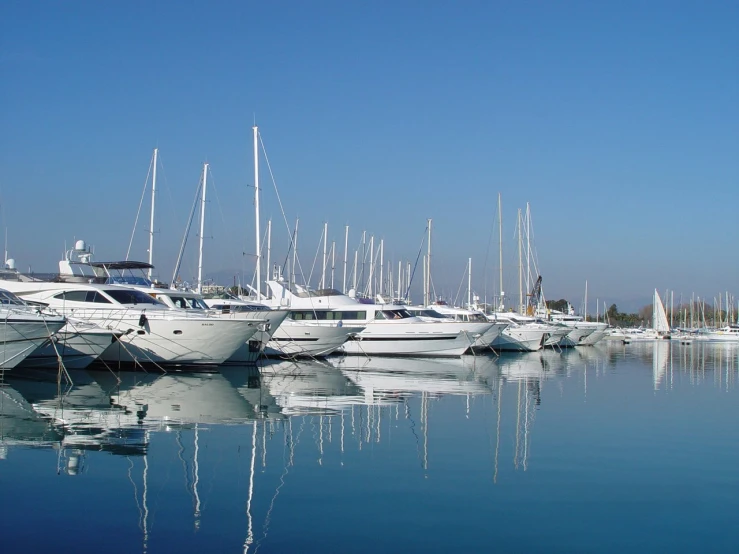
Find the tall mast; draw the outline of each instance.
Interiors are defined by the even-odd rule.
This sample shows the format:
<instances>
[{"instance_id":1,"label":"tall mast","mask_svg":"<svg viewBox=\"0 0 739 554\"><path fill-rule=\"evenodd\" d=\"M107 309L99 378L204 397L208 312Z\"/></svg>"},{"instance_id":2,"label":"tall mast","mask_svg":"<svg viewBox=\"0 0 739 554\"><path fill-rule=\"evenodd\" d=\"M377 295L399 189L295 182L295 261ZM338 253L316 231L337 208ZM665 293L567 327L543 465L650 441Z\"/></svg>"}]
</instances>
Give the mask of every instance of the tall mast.
<instances>
[{"instance_id":1,"label":"tall mast","mask_svg":"<svg viewBox=\"0 0 739 554\"><path fill-rule=\"evenodd\" d=\"M208 163L205 163L203 167L203 184L201 200L200 232L199 243L199 253L198 276L198 281L197 290L198 294L202 294L202 279L203 257L204 226L204 222L206 201L207 179Z\"/></svg>"},{"instance_id":2,"label":"tall mast","mask_svg":"<svg viewBox=\"0 0 739 554\"><path fill-rule=\"evenodd\" d=\"M424 306L428 306L427 299L428 301L428 292L427 285L428 287L427 274L427 258L425 254L423 257L423 294Z\"/></svg>"},{"instance_id":3,"label":"tall mast","mask_svg":"<svg viewBox=\"0 0 739 554\"><path fill-rule=\"evenodd\" d=\"M383 294L384 292L383 286L384 284L384 239L380 239L380 271L379 284L379 288L378 293Z\"/></svg>"},{"instance_id":4,"label":"tall mast","mask_svg":"<svg viewBox=\"0 0 739 554\"><path fill-rule=\"evenodd\" d=\"M469 310L472 304L471 282L471 273L472 259L470 256L468 263L468 301L467 306Z\"/></svg>"},{"instance_id":5,"label":"tall mast","mask_svg":"<svg viewBox=\"0 0 739 554\"><path fill-rule=\"evenodd\" d=\"M254 170L255 204L255 228L256 250L256 282L257 300L261 300L261 270L260 221L259 198L259 167L258 144L258 127L254 124L253 129Z\"/></svg>"},{"instance_id":6,"label":"tall mast","mask_svg":"<svg viewBox=\"0 0 739 554\"><path fill-rule=\"evenodd\" d=\"M499 192L498 197L498 208L499 230L499 281L500 301L499 310L502 311L504 307L503 271L503 252L502 229L502 218L501 195Z\"/></svg>"},{"instance_id":7,"label":"tall mast","mask_svg":"<svg viewBox=\"0 0 739 554\"><path fill-rule=\"evenodd\" d=\"M344 249L343 266L344 264L343 270L342 293L346 294L347 290L346 289L347 265L348 236L349 232L349 225L345 225L345 240Z\"/></svg>"},{"instance_id":8,"label":"tall mast","mask_svg":"<svg viewBox=\"0 0 739 554\"><path fill-rule=\"evenodd\" d=\"M397 298L402 298L402 277L403 273L402 268L402 261L398 261L398 271L397 292Z\"/></svg>"},{"instance_id":9,"label":"tall mast","mask_svg":"<svg viewBox=\"0 0 739 554\"><path fill-rule=\"evenodd\" d=\"M326 276L327 251L327 222L324 222L323 237L323 255L322 272L320 288L322 289L325 288Z\"/></svg>"},{"instance_id":10,"label":"tall mast","mask_svg":"<svg viewBox=\"0 0 739 554\"><path fill-rule=\"evenodd\" d=\"M523 293L522 270L522 228L521 223L522 219L521 210L519 207L518 212L518 243L519 265L519 313L524 314L524 298Z\"/></svg>"},{"instance_id":11,"label":"tall mast","mask_svg":"<svg viewBox=\"0 0 739 554\"><path fill-rule=\"evenodd\" d=\"M410 295L410 289L409 291L410 283L411 269L411 265L410 260L407 264L406 273L405 284L404 295L404 299L409 303Z\"/></svg>"},{"instance_id":12,"label":"tall mast","mask_svg":"<svg viewBox=\"0 0 739 554\"><path fill-rule=\"evenodd\" d=\"M586 279L585 285L585 289L584 310L584 321L587 321L587 317L588 297L588 283Z\"/></svg>"},{"instance_id":13,"label":"tall mast","mask_svg":"<svg viewBox=\"0 0 739 554\"><path fill-rule=\"evenodd\" d=\"M367 285L365 288L366 292L367 290L369 298L373 298L373 282L375 265L374 250L374 235L371 235L370 240L370 266L368 280Z\"/></svg>"},{"instance_id":14,"label":"tall mast","mask_svg":"<svg viewBox=\"0 0 739 554\"><path fill-rule=\"evenodd\" d=\"M297 256L298 236L299 222L299 218L296 218L295 230L294 231L293 250L293 254L292 281L291 286L296 283L296 275L297 263L298 259Z\"/></svg>"},{"instance_id":15,"label":"tall mast","mask_svg":"<svg viewBox=\"0 0 739 554\"><path fill-rule=\"evenodd\" d=\"M526 279L526 291L530 291L532 289L533 281L531 274L531 256L530 233L530 228L531 224L530 219L530 207L527 201L526 208L526 215L525 219L526 223L526 260L527 264Z\"/></svg>"},{"instance_id":16,"label":"tall mast","mask_svg":"<svg viewBox=\"0 0 739 554\"><path fill-rule=\"evenodd\" d=\"M354 255L353 279L353 287L352 287L356 295L357 285L357 279L358 257L358 250L355 250Z\"/></svg>"},{"instance_id":17,"label":"tall mast","mask_svg":"<svg viewBox=\"0 0 739 554\"><path fill-rule=\"evenodd\" d=\"M266 259L267 279L271 279L271 232L272 222L269 218L267 226L267 255Z\"/></svg>"},{"instance_id":18,"label":"tall mast","mask_svg":"<svg viewBox=\"0 0 739 554\"><path fill-rule=\"evenodd\" d=\"M335 255L336 245L335 241L332 241L331 252L331 279L330 288L334 289L334 280L335 260Z\"/></svg>"},{"instance_id":19,"label":"tall mast","mask_svg":"<svg viewBox=\"0 0 739 554\"><path fill-rule=\"evenodd\" d=\"M424 301L424 305L427 306L430 304L431 290L431 232L432 220L430 217L427 221L428 238L427 243L426 273L425 275L426 279L426 288L425 286L426 295Z\"/></svg>"},{"instance_id":20,"label":"tall mast","mask_svg":"<svg viewBox=\"0 0 739 554\"><path fill-rule=\"evenodd\" d=\"M155 202L156 186L157 168L158 148L155 148L153 155L153 172L152 185L151 208L150 218L149 249L149 265L153 265L153 253L154 231ZM148 270L148 279L151 280L153 268L152 270L151 266Z\"/></svg>"}]
</instances>

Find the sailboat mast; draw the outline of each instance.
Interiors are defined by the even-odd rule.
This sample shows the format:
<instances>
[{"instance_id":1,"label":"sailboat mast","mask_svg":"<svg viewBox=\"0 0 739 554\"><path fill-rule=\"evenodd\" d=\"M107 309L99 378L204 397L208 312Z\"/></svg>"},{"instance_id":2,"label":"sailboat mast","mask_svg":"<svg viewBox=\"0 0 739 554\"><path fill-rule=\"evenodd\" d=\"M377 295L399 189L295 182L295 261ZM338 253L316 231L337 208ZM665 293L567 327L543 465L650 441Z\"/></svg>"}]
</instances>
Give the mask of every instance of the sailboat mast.
<instances>
[{"instance_id":1,"label":"sailboat mast","mask_svg":"<svg viewBox=\"0 0 739 554\"><path fill-rule=\"evenodd\" d=\"M353 281L353 289L356 295L357 285L357 279L358 257L358 250L355 250L354 254Z\"/></svg>"},{"instance_id":2,"label":"sailboat mast","mask_svg":"<svg viewBox=\"0 0 739 554\"><path fill-rule=\"evenodd\" d=\"M345 225L345 244L344 244L343 269L342 293L346 294L347 290L346 289L347 265L348 238L349 230L349 225Z\"/></svg>"},{"instance_id":3,"label":"sailboat mast","mask_svg":"<svg viewBox=\"0 0 739 554\"><path fill-rule=\"evenodd\" d=\"M153 253L154 231L155 202L157 171L158 148L155 148L153 155L153 165L152 188L150 222L149 243L149 266L153 265ZM148 279L151 280L153 268L148 268ZM6 250L6 259L7 257L7 248Z\"/></svg>"},{"instance_id":4,"label":"sailboat mast","mask_svg":"<svg viewBox=\"0 0 739 554\"><path fill-rule=\"evenodd\" d=\"M334 289L334 283L335 263L335 255L336 245L335 241L332 241L331 252L331 275L330 288Z\"/></svg>"},{"instance_id":5,"label":"sailboat mast","mask_svg":"<svg viewBox=\"0 0 739 554\"><path fill-rule=\"evenodd\" d=\"M320 287L321 289L325 288L326 276L327 252L327 222L325 222L323 232L323 250L322 273Z\"/></svg>"},{"instance_id":6,"label":"sailboat mast","mask_svg":"<svg viewBox=\"0 0 739 554\"><path fill-rule=\"evenodd\" d=\"M298 241L299 219L300 218L296 218L295 230L294 231L293 252L292 285L295 285L296 281L296 272L298 268L298 256L297 251Z\"/></svg>"},{"instance_id":7,"label":"sailboat mast","mask_svg":"<svg viewBox=\"0 0 739 554\"><path fill-rule=\"evenodd\" d=\"M365 290L370 298L373 298L373 284L375 264L374 249L374 235L371 235L370 240L370 244L369 248L370 254L370 260L369 273L368 280L366 285Z\"/></svg>"},{"instance_id":8,"label":"sailboat mast","mask_svg":"<svg viewBox=\"0 0 739 554\"><path fill-rule=\"evenodd\" d=\"M468 263L468 300L467 305L468 309L470 309L472 304L471 281L471 273L472 259L470 256Z\"/></svg>"},{"instance_id":9,"label":"sailboat mast","mask_svg":"<svg viewBox=\"0 0 739 554\"><path fill-rule=\"evenodd\" d=\"M379 288L378 293L382 295L384 292L383 286L384 284L384 239L380 239L380 269L379 284Z\"/></svg>"},{"instance_id":10,"label":"sailboat mast","mask_svg":"<svg viewBox=\"0 0 739 554\"><path fill-rule=\"evenodd\" d=\"M504 304L503 274L503 252L502 229L502 214L501 199L501 195L499 192L498 197L498 208L499 230L499 280L500 302L499 309L502 311Z\"/></svg>"},{"instance_id":11,"label":"sailboat mast","mask_svg":"<svg viewBox=\"0 0 739 554\"><path fill-rule=\"evenodd\" d=\"M271 279L271 234L272 222L269 218L267 225L267 255L266 259L267 279Z\"/></svg>"},{"instance_id":12,"label":"sailboat mast","mask_svg":"<svg viewBox=\"0 0 739 554\"><path fill-rule=\"evenodd\" d=\"M518 244L519 266L518 278L519 286L519 313L523 314L525 310L524 309L523 280L522 279L523 272L522 257L522 228L521 223L522 217L520 207L518 210Z\"/></svg>"},{"instance_id":13,"label":"sailboat mast","mask_svg":"<svg viewBox=\"0 0 739 554\"><path fill-rule=\"evenodd\" d=\"M424 301L424 305L428 306L430 304L431 290L431 232L432 220L430 217L427 221L428 238L427 243L426 273L425 275L426 279L426 295Z\"/></svg>"},{"instance_id":14,"label":"sailboat mast","mask_svg":"<svg viewBox=\"0 0 739 554\"><path fill-rule=\"evenodd\" d=\"M584 315L584 321L587 321L587 317L588 299L588 283L586 279L585 285L585 289L584 308L584 312L583 317Z\"/></svg>"},{"instance_id":15,"label":"sailboat mast","mask_svg":"<svg viewBox=\"0 0 739 554\"><path fill-rule=\"evenodd\" d=\"M258 127L254 124L253 129L254 179L255 195L254 206L255 204L255 229L256 251L256 281L257 301L261 300L261 266L260 225L259 194L259 167L258 144Z\"/></svg>"},{"instance_id":16,"label":"sailboat mast","mask_svg":"<svg viewBox=\"0 0 739 554\"><path fill-rule=\"evenodd\" d=\"M198 294L202 294L202 279L203 257L204 226L204 222L206 201L207 179L208 163L203 165L203 185L201 199L200 233L199 242L199 252L198 275L198 281L197 290Z\"/></svg>"}]
</instances>

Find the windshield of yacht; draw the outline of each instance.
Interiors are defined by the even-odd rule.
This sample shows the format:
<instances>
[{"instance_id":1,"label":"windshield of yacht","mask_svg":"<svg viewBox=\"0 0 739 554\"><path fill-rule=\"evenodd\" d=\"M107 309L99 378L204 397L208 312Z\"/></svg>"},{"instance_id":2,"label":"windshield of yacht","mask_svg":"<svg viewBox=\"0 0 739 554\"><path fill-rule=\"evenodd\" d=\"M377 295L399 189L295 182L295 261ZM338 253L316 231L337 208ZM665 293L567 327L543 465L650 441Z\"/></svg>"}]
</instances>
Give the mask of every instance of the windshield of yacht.
<instances>
[{"instance_id":1,"label":"windshield of yacht","mask_svg":"<svg viewBox=\"0 0 739 554\"><path fill-rule=\"evenodd\" d=\"M0 289L0 302L4 305L24 305L24 302L12 293L3 289Z\"/></svg>"},{"instance_id":2,"label":"windshield of yacht","mask_svg":"<svg viewBox=\"0 0 739 554\"><path fill-rule=\"evenodd\" d=\"M129 289L105 289L103 292L111 297L120 304L151 304L161 306L166 306L162 302L141 291Z\"/></svg>"},{"instance_id":3,"label":"windshield of yacht","mask_svg":"<svg viewBox=\"0 0 739 554\"><path fill-rule=\"evenodd\" d=\"M195 309L206 310L210 309L205 303L204 301L196 297L181 296L175 295L167 295L170 299L174 307L181 309Z\"/></svg>"},{"instance_id":4,"label":"windshield of yacht","mask_svg":"<svg viewBox=\"0 0 739 554\"><path fill-rule=\"evenodd\" d=\"M111 275L108 279L106 283L108 284L123 285L128 285L143 286L148 287L152 285L152 282L144 276L128 275Z\"/></svg>"},{"instance_id":5,"label":"windshield of yacht","mask_svg":"<svg viewBox=\"0 0 739 554\"><path fill-rule=\"evenodd\" d=\"M377 311L375 314L375 319L387 319L391 320L396 319L403 319L413 317L413 315L408 310L404 309L395 309L393 310L387 310Z\"/></svg>"},{"instance_id":6,"label":"windshield of yacht","mask_svg":"<svg viewBox=\"0 0 739 554\"><path fill-rule=\"evenodd\" d=\"M421 311L419 315L426 316L424 317L429 317L443 319L449 319L449 316L443 314L432 309L426 309Z\"/></svg>"},{"instance_id":7,"label":"windshield of yacht","mask_svg":"<svg viewBox=\"0 0 739 554\"><path fill-rule=\"evenodd\" d=\"M214 304L209 307L211 309L219 310L225 313L231 312L232 313L250 312L259 311L268 311L272 310L266 305L250 304Z\"/></svg>"},{"instance_id":8,"label":"windshield of yacht","mask_svg":"<svg viewBox=\"0 0 739 554\"><path fill-rule=\"evenodd\" d=\"M343 295L339 290L328 288L330 289L321 289L301 291L297 293L297 296L301 298L315 297L336 296Z\"/></svg>"},{"instance_id":9,"label":"windshield of yacht","mask_svg":"<svg viewBox=\"0 0 739 554\"><path fill-rule=\"evenodd\" d=\"M235 300L239 300L238 297L226 291L219 292L215 292L206 294L203 294L203 297L207 299Z\"/></svg>"}]
</instances>

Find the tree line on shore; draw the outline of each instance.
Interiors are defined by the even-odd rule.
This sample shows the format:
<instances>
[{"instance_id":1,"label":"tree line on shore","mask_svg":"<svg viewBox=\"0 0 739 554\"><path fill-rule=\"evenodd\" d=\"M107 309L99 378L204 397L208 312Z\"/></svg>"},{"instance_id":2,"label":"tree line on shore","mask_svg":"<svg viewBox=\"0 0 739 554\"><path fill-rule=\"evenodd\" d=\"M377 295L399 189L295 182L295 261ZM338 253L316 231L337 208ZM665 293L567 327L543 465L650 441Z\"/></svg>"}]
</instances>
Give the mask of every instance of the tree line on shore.
<instances>
[{"instance_id":1,"label":"tree line on shore","mask_svg":"<svg viewBox=\"0 0 739 554\"><path fill-rule=\"evenodd\" d=\"M692 306L688 303L674 307L673 311L666 307L667 318L674 326L689 327L718 327L727 324L728 319L734 320L735 315L723 310L716 309L713 305L700 303ZM597 319L604 321L615 327L648 327L652 326L653 304L647 304L634 313L628 313L620 312L616 304L612 304L605 314L598 315ZM546 302L548 309L560 311L566 313L570 303L564 299ZM597 320L591 313L585 318L589 321Z\"/></svg>"}]
</instances>

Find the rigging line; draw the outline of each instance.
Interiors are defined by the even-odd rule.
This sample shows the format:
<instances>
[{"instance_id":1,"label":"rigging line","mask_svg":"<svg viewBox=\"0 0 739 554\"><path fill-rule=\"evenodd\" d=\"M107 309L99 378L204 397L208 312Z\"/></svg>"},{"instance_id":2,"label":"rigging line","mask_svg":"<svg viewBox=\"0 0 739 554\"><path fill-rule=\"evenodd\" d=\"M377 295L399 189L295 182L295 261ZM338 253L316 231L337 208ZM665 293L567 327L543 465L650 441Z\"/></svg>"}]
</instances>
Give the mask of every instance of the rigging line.
<instances>
[{"instance_id":1,"label":"rigging line","mask_svg":"<svg viewBox=\"0 0 739 554\"><path fill-rule=\"evenodd\" d=\"M307 282L305 282L306 286L310 286L310 284L318 255L321 247L321 243L323 239L324 235L324 231L322 230L320 239L319 239L317 248L316 253L314 257L313 264L310 272L309 277Z\"/></svg>"},{"instance_id":2,"label":"rigging line","mask_svg":"<svg viewBox=\"0 0 739 554\"><path fill-rule=\"evenodd\" d=\"M282 265L282 274L285 274L290 257L291 252L292 252L294 240L295 230L293 230L292 233L289 246L288 245L288 250L285 256L285 260Z\"/></svg>"},{"instance_id":3,"label":"rigging line","mask_svg":"<svg viewBox=\"0 0 739 554\"><path fill-rule=\"evenodd\" d=\"M145 181L134 224L125 260L128 260L132 246L137 225L146 192L148 185L149 177L151 173L154 161L153 154L150 163L150 164Z\"/></svg>"},{"instance_id":4,"label":"rigging line","mask_svg":"<svg viewBox=\"0 0 739 554\"><path fill-rule=\"evenodd\" d=\"M407 284L405 293L404 297L409 298L410 289L417 267L417 265L422 253L423 246L425 242L428 229L428 224L424 230L421 243L419 249L411 274L410 278Z\"/></svg>"},{"instance_id":5,"label":"rigging line","mask_svg":"<svg viewBox=\"0 0 739 554\"><path fill-rule=\"evenodd\" d=\"M172 288L175 282L181 266L184 250L186 246L196 208L200 197L200 193L202 186L202 177L201 177L198 185L188 221L182 241L175 266L172 279L169 287Z\"/></svg>"},{"instance_id":6,"label":"rigging line","mask_svg":"<svg viewBox=\"0 0 739 554\"><path fill-rule=\"evenodd\" d=\"M462 275L462 278L459 285L454 301L454 306L458 306L458 299L461 292L462 287L467 276L469 265L469 260L465 265L465 269Z\"/></svg>"},{"instance_id":7,"label":"rigging line","mask_svg":"<svg viewBox=\"0 0 739 554\"><path fill-rule=\"evenodd\" d=\"M287 220L281 198L277 186L268 156L262 138L261 133L258 133L259 142L260 142L267 166L272 182L283 219L289 236L291 236L291 244L294 249L294 238L291 234L290 227ZM298 256L296 258L296 264L298 267L299 272L305 283L305 277L302 265ZM295 272L295 268L293 268L293 272Z\"/></svg>"}]
</instances>

